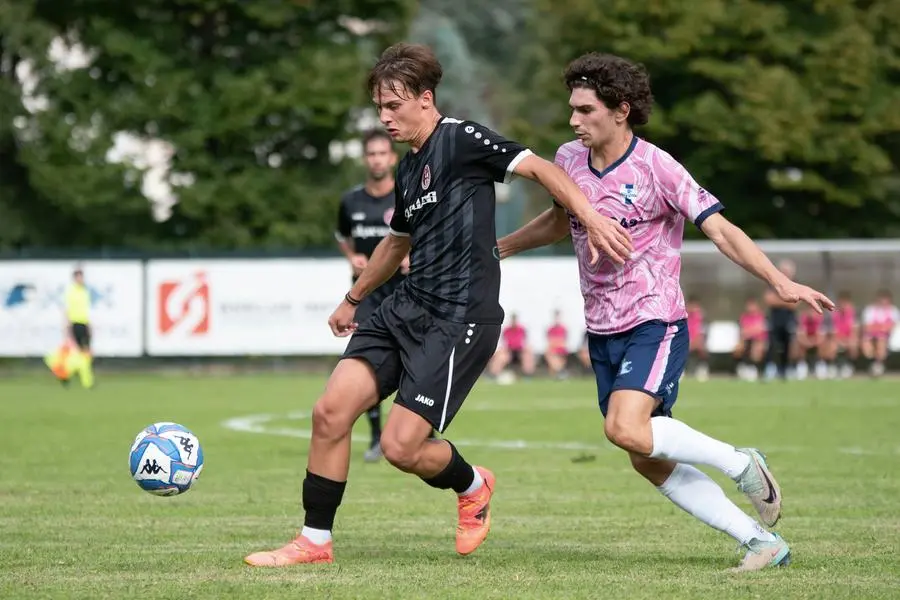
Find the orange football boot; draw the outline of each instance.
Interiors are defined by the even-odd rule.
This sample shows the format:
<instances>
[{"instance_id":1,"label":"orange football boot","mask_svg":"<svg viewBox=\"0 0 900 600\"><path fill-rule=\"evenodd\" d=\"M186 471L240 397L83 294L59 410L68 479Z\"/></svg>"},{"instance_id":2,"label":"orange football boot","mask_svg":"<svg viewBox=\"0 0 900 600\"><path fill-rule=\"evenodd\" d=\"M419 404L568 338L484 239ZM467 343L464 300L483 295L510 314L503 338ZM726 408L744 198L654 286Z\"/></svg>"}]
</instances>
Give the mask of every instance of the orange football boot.
<instances>
[{"instance_id":1,"label":"orange football boot","mask_svg":"<svg viewBox=\"0 0 900 600\"><path fill-rule=\"evenodd\" d=\"M302 564L333 563L333 549L331 540L321 545L315 544L304 536L298 535L292 542L281 548L271 551L256 552L244 558L246 564L257 567L281 567Z\"/></svg>"},{"instance_id":2,"label":"orange football boot","mask_svg":"<svg viewBox=\"0 0 900 600\"><path fill-rule=\"evenodd\" d=\"M459 516L456 537L456 550L461 555L467 555L475 551L487 537L491 524L490 501L494 492L496 478L492 472L482 467L475 467L483 479L483 485L473 493L458 497L458 510Z\"/></svg>"}]
</instances>

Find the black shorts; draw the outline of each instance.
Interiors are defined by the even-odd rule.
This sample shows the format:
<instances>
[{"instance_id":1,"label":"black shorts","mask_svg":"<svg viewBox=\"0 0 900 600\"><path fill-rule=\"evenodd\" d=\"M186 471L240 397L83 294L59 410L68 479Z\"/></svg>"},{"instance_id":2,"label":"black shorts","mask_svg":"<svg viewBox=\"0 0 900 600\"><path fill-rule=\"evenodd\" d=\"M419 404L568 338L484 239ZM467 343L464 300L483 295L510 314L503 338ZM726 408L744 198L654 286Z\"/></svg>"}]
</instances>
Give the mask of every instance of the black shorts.
<instances>
[{"instance_id":1,"label":"black shorts","mask_svg":"<svg viewBox=\"0 0 900 600\"><path fill-rule=\"evenodd\" d=\"M398 272L390 279L364 298L356 310L355 315L355 319L359 324L363 323L371 317L375 311L399 286L406 277Z\"/></svg>"},{"instance_id":2,"label":"black shorts","mask_svg":"<svg viewBox=\"0 0 900 600\"><path fill-rule=\"evenodd\" d=\"M359 358L368 362L374 369L379 389L380 401L398 391L394 402L419 415L441 433L446 430L496 350L501 328L500 324L480 324L451 322L435 316L419 305L401 288L380 305L352 336L342 358Z\"/></svg>"},{"instance_id":3,"label":"black shorts","mask_svg":"<svg viewBox=\"0 0 900 600\"><path fill-rule=\"evenodd\" d=\"M71 326L71 334L77 346L82 350L90 350L91 338L90 328L87 324L79 323L73 323Z\"/></svg>"}]
</instances>

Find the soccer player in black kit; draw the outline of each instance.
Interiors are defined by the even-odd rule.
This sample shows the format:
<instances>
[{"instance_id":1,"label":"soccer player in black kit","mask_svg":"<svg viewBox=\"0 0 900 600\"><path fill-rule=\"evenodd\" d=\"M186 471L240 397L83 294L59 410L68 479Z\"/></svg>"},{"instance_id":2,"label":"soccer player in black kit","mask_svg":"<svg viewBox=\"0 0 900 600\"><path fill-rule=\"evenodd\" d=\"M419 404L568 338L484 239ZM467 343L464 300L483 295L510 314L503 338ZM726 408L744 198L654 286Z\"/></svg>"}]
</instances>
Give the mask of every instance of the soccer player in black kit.
<instances>
[{"instance_id":1,"label":"soccer player in black kit","mask_svg":"<svg viewBox=\"0 0 900 600\"><path fill-rule=\"evenodd\" d=\"M790 366L795 356L795 338L797 331L797 322L796 305L782 301L773 290L769 289L765 294L765 302L769 306L768 325L768 342L765 379L770 380L779 377L785 381L788 377ZM784 260L779 263L778 268L790 279L794 279L796 272L796 266L791 260Z\"/></svg>"},{"instance_id":2,"label":"soccer player in black kit","mask_svg":"<svg viewBox=\"0 0 900 600\"><path fill-rule=\"evenodd\" d=\"M386 131L374 130L363 135L363 152L367 175L366 184L353 188L344 194L340 203L335 236L342 252L350 263L353 275L352 282L356 282L379 242L388 235L395 202L393 169L398 159L390 136ZM397 272L386 282L363 300L357 308L355 318L360 324L368 319L379 305L396 289L409 271L409 262L406 256ZM377 461L382 455L380 446L381 424L380 402L367 411L372 435L370 445L363 458L368 462Z\"/></svg>"},{"instance_id":3,"label":"soccer player in black kit","mask_svg":"<svg viewBox=\"0 0 900 600\"><path fill-rule=\"evenodd\" d=\"M433 428L444 433L496 349L504 314L499 304L500 270L495 228L495 184L519 175L537 181L587 229L595 263L601 251L621 265L632 252L630 236L619 224L595 211L576 184L558 167L479 124L442 116L435 107L435 91L442 76L442 67L428 47L399 43L387 49L369 74L368 87L382 123L393 139L412 147L398 166L395 207L388 236L377 246L363 272L328 321L336 336L353 336L313 410L313 428L302 495L305 517L303 530L292 542L274 551L257 552L244 558L249 565L274 567L333 562L331 530L347 484L351 427L361 414L397 390L396 396L380 440L385 459L400 470L416 475L433 488L455 491L458 508L456 551L463 556L475 551L487 536L491 522L490 501L495 489L495 476L486 468L470 465L448 440L428 438ZM394 274L408 253L411 264L409 276L366 322L358 323L355 313L362 300Z\"/></svg>"}]
</instances>

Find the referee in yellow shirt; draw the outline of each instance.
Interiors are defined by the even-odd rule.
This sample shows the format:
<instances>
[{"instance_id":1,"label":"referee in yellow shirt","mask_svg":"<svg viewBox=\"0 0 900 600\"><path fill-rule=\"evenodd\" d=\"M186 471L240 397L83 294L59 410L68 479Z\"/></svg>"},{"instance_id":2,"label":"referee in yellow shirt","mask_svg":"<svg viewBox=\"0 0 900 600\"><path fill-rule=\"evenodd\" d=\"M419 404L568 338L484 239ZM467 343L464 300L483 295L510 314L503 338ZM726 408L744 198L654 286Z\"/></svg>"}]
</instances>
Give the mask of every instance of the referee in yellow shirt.
<instances>
[{"instance_id":1,"label":"referee in yellow shirt","mask_svg":"<svg viewBox=\"0 0 900 600\"><path fill-rule=\"evenodd\" d=\"M93 388L94 381L92 365L90 316L91 298L89 289L85 286L83 271L79 268L73 272L73 281L66 290L65 299L65 308L71 334L79 351L79 356L76 363L83 388Z\"/></svg>"}]
</instances>

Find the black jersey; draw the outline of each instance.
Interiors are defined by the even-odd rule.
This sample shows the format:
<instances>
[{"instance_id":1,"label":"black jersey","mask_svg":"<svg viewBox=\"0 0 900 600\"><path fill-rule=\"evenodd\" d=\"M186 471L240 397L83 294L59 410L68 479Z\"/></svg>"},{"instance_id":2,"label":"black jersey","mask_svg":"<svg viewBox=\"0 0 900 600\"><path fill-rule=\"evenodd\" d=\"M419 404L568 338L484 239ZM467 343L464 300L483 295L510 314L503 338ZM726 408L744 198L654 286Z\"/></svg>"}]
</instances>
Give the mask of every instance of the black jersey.
<instances>
[{"instance_id":1,"label":"black jersey","mask_svg":"<svg viewBox=\"0 0 900 600\"><path fill-rule=\"evenodd\" d=\"M381 197L373 197L366 190L364 186L358 186L345 193L341 199L337 222L337 229L335 235L338 240L351 240L354 252L370 257L380 241L389 234L391 218L394 210L394 192Z\"/></svg>"},{"instance_id":2,"label":"black jersey","mask_svg":"<svg viewBox=\"0 0 900 600\"><path fill-rule=\"evenodd\" d=\"M409 294L435 315L450 321L480 323L502 323L504 314L499 302L500 277L499 254L496 245L495 212L495 182L509 182L515 167L531 152L521 145L505 139L498 134L477 123L444 117L418 152L408 152L399 163L396 187L396 207L390 224L392 235L411 235L411 271L403 286Z\"/></svg>"}]
</instances>

